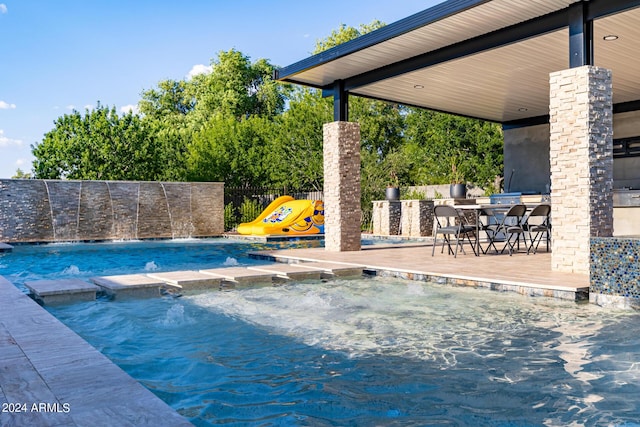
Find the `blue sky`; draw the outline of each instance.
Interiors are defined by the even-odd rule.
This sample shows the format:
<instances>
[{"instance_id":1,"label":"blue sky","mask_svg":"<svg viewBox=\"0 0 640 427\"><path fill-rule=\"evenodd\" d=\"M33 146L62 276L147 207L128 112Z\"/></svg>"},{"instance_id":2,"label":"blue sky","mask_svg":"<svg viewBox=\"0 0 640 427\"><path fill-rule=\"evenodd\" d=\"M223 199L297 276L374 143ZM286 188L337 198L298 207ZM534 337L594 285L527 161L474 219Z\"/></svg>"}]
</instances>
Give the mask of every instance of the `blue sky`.
<instances>
[{"instance_id":1,"label":"blue sky","mask_svg":"<svg viewBox=\"0 0 640 427\"><path fill-rule=\"evenodd\" d=\"M234 48L255 60L266 57L273 65L284 66L308 57L318 39L323 39L342 24L356 26L378 19L386 23L391 23L437 4L443 0L399 0L391 2L364 0L327 0L320 2L284 0L261 1L253 0L186 0L181 2L160 0L0 0L0 178L10 178L18 168L28 173L32 167L31 145L41 141L57 118L75 109L82 112L100 103L121 111L136 105L142 91L155 87L161 80L186 78L191 71L208 65L217 52Z\"/></svg>"}]
</instances>

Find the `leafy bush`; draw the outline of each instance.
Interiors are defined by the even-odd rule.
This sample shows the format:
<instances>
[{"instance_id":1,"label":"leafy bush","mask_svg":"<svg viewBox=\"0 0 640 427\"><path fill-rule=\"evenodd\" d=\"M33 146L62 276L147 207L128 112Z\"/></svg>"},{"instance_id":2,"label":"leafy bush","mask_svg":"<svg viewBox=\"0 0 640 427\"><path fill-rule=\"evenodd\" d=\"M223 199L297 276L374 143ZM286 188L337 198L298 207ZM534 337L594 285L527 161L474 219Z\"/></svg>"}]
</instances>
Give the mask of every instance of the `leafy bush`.
<instances>
[{"instance_id":1,"label":"leafy bush","mask_svg":"<svg viewBox=\"0 0 640 427\"><path fill-rule=\"evenodd\" d=\"M224 210L224 227L225 231L232 231L237 227L238 223L236 217L235 208L232 202L225 205Z\"/></svg>"},{"instance_id":2,"label":"leafy bush","mask_svg":"<svg viewBox=\"0 0 640 427\"><path fill-rule=\"evenodd\" d=\"M409 190L411 191L403 192L401 194L401 199L404 200L425 200L426 196L423 192L415 190Z\"/></svg>"},{"instance_id":3,"label":"leafy bush","mask_svg":"<svg viewBox=\"0 0 640 427\"><path fill-rule=\"evenodd\" d=\"M240 207L240 223L250 222L254 220L259 216L263 209L259 202L255 200L245 197L243 202Z\"/></svg>"}]
</instances>

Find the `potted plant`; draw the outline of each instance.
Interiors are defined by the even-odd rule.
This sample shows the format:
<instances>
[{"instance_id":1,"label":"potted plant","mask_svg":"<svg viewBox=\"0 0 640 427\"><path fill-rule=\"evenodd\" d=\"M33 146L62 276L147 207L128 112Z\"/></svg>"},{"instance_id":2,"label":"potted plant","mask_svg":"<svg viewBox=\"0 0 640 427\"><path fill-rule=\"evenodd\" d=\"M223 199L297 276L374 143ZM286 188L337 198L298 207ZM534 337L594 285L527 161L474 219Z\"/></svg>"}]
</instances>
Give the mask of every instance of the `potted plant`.
<instances>
[{"instance_id":1,"label":"potted plant","mask_svg":"<svg viewBox=\"0 0 640 427\"><path fill-rule=\"evenodd\" d=\"M385 195L387 200L392 201L398 201L400 198L400 193L398 177L396 172L392 170L390 173L390 180L387 186Z\"/></svg>"},{"instance_id":2,"label":"potted plant","mask_svg":"<svg viewBox=\"0 0 640 427\"><path fill-rule=\"evenodd\" d=\"M457 157L452 157L451 171L450 197L456 199L462 199L466 198L466 181L463 173L461 172L457 162Z\"/></svg>"}]
</instances>

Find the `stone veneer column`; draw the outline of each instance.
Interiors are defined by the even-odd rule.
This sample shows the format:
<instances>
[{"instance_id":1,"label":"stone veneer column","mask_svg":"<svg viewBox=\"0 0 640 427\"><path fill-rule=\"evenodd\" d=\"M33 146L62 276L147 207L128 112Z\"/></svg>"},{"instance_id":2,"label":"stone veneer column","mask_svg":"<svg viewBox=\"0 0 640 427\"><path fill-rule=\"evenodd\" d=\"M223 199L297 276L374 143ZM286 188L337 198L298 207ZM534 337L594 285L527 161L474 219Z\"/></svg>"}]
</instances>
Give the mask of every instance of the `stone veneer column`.
<instances>
[{"instance_id":1,"label":"stone veneer column","mask_svg":"<svg viewBox=\"0 0 640 427\"><path fill-rule=\"evenodd\" d=\"M323 128L324 184L325 234L325 250L338 252L343 251L358 251L361 247L361 212L360 197L361 193L360 174L360 124L348 122L333 122L325 124Z\"/></svg>"},{"instance_id":2,"label":"stone veneer column","mask_svg":"<svg viewBox=\"0 0 640 427\"><path fill-rule=\"evenodd\" d=\"M613 201L612 196L613 174L612 140L613 136L612 93L612 78L610 70L592 66L585 66L550 73L550 157L552 217L552 270L579 273L589 273L590 237L611 237L613 229Z\"/></svg>"}]
</instances>

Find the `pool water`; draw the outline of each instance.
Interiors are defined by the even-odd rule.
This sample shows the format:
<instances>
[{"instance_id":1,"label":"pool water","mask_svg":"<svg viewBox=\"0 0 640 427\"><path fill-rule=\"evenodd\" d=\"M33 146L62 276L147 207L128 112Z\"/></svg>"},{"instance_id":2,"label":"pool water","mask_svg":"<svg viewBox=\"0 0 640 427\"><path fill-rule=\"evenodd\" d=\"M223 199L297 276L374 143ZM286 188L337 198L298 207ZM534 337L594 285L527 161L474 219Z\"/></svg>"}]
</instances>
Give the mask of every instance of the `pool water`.
<instances>
[{"instance_id":1,"label":"pool water","mask_svg":"<svg viewBox=\"0 0 640 427\"><path fill-rule=\"evenodd\" d=\"M0 254L0 274L25 291L24 282L34 280L60 278L87 278L95 276L157 272L210 268L229 266L264 264L265 262L248 258L247 252L270 248L320 245L319 241L305 241L286 243L250 243L234 240L217 238L215 239L189 239L92 243L61 243L38 245L18 245L10 252Z\"/></svg>"},{"instance_id":2,"label":"pool water","mask_svg":"<svg viewBox=\"0 0 640 427\"><path fill-rule=\"evenodd\" d=\"M364 278L290 283L284 285L186 294L179 298L168 297L140 300L110 301L106 300L49 308L52 313L197 426L225 425L360 426L415 425L490 426L557 426L574 425L637 426L640 419L640 340L636 331L640 316L633 312L605 310L595 306L467 288L385 278ZM241 245L215 256L223 264L229 257L241 264L246 263ZM92 269L78 260L73 260L79 271ZM146 262L150 259L142 256L136 265Z\"/></svg>"}]
</instances>

